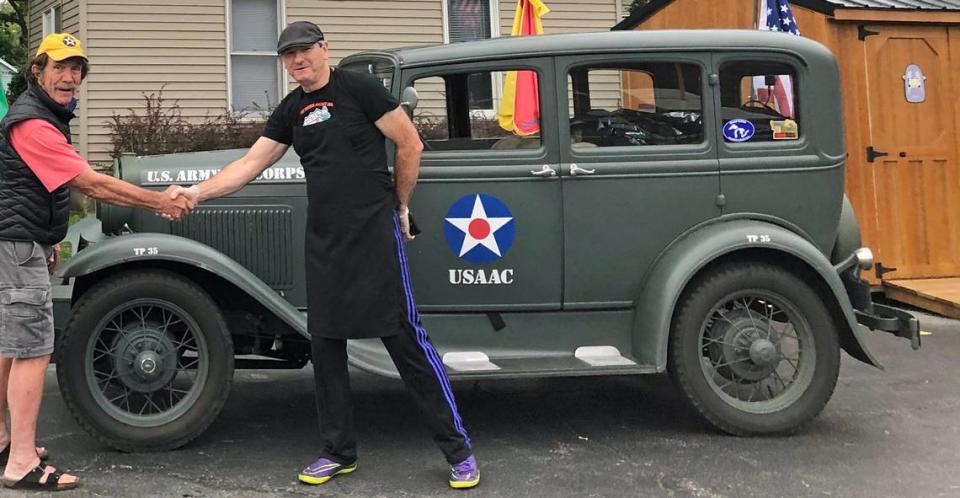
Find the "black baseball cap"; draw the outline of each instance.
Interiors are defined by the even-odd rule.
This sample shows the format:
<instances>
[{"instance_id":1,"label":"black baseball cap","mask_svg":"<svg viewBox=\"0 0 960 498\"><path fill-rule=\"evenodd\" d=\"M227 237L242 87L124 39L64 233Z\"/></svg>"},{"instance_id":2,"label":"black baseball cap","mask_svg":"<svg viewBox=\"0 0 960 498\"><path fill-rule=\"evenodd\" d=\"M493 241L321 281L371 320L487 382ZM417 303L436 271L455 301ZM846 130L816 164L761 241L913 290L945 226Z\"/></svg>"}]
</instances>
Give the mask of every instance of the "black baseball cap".
<instances>
[{"instance_id":1,"label":"black baseball cap","mask_svg":"<svg viewBox=\"0 0 960 498\"><path fill-rule=\"evenodd\" d=\"M277 51L278 55L290 48L295 47L308 46L324 40L324 36L318 25L308 21L297 21L288 25L279 36Z\"/></svg>"}]
</instances>

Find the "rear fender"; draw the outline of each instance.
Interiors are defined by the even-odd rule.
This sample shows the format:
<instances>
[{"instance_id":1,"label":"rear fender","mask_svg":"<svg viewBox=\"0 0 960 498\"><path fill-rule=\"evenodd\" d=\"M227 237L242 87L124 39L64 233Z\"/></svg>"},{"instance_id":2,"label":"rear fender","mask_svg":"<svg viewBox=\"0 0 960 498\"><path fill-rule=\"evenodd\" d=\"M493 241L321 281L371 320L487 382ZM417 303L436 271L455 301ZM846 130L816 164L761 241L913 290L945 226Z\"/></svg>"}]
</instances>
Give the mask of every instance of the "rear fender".
<instances>
[{"instance_id":1,"label":"rear fender","mask_svg":"<svg viewBox=\"0 0 960 498\"><path fill-rule=\"evenodd\" d=\"M791 256L814 271L831 292L825 297L827 306L840 312L844 320L839 325L841 345L848 354L868 364L882 368L869 352L860 336L863 332L858 324L849 298L837 272L824 255L809 241L782 227L755 220L737 220L713 223L685 235L673 244L661 255L644 283L638 301L634 324L634 354L642 364L655 364L658 371L665 371L667 362L669 337L673 314L682 293L693 278L711 262L739 251L754 249L779 252Z\"/></svg>"},{"instance_id":2,"label":"rear fender","mask_svg":"<svg viewBox=\"0 0 960 498\"><path fill-rule=\"evenodd\" d=\"M84 276L103 270L129 264L153 261L170 261L192 266L217 276L241 289L302 335L308 337L305 315L299 311L259 278L235 260L208 246L190 239L166 234L144 233L112 237L92 245L74 255L58 272L57 278L72 278Z\"/></svg>"}]
</instances>

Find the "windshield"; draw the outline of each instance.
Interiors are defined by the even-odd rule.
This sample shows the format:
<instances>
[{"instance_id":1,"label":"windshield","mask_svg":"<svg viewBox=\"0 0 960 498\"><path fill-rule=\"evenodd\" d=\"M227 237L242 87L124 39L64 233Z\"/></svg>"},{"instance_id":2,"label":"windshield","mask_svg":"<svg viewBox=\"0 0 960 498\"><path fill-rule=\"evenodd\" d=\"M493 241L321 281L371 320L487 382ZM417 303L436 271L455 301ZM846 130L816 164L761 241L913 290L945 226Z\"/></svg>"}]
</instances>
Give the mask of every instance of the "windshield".
<instances>
[{"instance_id":1,"label":"windshield","mask_svg":"<svg viewBox=\"0 0 960 498\"><path fill-rule=\"evenodd\" d=\"M395 70L395 66L392 61L381 59L355 59L349 61L345 64L340 65L339 68L344 70L364 73L372 75L380 81L388 91L392 90L391 86Z\"/></svg>"}]
</instances>

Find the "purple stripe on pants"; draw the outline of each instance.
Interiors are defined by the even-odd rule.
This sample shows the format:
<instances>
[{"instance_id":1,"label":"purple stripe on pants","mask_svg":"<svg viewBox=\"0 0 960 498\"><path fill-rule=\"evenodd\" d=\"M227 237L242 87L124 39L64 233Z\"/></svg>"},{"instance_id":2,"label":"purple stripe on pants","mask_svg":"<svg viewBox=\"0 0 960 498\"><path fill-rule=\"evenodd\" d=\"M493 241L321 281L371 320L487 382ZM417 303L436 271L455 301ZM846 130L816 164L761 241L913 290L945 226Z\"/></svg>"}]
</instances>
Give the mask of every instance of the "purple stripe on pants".
<instances>
[{"instance_id":1,"label":"purple stripe on pants","mask_svg":"<svg viewBox=\"0 0 960 498\"><path fill-rule=\"evenodd\" d=\"M457 430L464 438L468 447L473 445L463 426L446 372L438 353L429 341L426 330L422 327L413 296L404 244L405 244L396 214L394 217L395 235L406 303L407 321L415 331L418 342L440 383L443 392L454 418L454 424Z\"/></svg>"}]
</instances>

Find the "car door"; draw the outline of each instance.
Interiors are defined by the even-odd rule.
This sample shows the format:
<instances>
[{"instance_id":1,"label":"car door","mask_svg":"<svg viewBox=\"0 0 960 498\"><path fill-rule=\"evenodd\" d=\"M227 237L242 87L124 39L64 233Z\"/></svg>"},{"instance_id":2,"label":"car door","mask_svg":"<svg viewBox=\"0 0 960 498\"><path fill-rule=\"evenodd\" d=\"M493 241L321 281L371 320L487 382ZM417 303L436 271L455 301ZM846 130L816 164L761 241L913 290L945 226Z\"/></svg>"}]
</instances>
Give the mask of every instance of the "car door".
<instances>
[{"instance_id":1,"label":"car door","mask_svg":"<svg viewBox=\"0 0 960 498\"><path fill-rule=\"evenodd\" d=\"M512 69L536 72L540 96L553 95L553 64L550 58L530 58L521 60L478 62L416 68L403 71L402 88L413 86L420 96L412 117L425 144L418 183L410 206L422 234L406 246L418 302L422 311L544 310L559 309L561 300L561 198L556 141L556 112L550 105L541 105L544 130L522 138L498 126L497 107L503 79Z\"/></svg>"},{"instance_id":2,"label":"car door","mask_svg":"<svg viewBox=\"0 0 960 498\"><path fill-rule=\"evenodd\" d=\"M714 126L712 96L708 82L709 55L696 53L642 54L619 54L560 57L557 62L557 107L562 114L559 133L563 198L564 309L612 309L632 306L639 292L644 273L665 247L687 230L718 215L718 163L715 143L707 138Z\"/></svg>"},{"instance_id":3,"label":"car door","mask_svg":"<svg viewBox=\"0 0 960 498\"><path fill-rule=\"evenodd\" d=\"M845 154L838 148L832 152L830 146L841 133L837 121L838 107L829 107L837 98L827 74L816 75L825 81L823 89L817 89L809 65L787 54L758 51L715 54L714 65L718 77L720 98L717 117L721 190L725 200L723 215L730 216L763 217L801 233L828 255L835 240L843 194Z\"/></svg>"}]
</instances>

